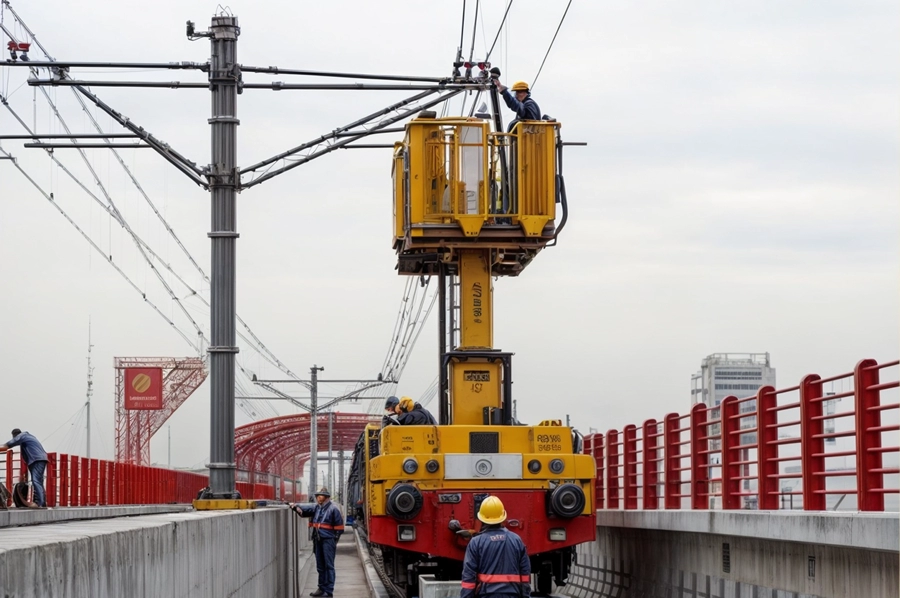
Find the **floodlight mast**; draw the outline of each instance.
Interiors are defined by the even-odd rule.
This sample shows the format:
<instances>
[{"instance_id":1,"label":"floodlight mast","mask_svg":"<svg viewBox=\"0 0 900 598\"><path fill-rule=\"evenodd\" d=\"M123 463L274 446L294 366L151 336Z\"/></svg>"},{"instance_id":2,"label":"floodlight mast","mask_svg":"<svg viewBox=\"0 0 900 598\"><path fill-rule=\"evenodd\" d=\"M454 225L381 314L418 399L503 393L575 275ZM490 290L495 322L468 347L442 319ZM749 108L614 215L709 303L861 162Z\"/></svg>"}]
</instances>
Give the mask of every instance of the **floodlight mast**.
<instances>
[{"instance_id":1,"label":"floodlight mast","mask_svg":"<svg viewBox=\"0 0 900 598\"><path fill-rule=\"evenodd\" d=\"M197 509L229 509L250 507L250 501L242 500L235 486L235 456L234 435L236 328L236 196L239 191L256 185L332 151L343 148L371 134L392 131L388 127L465 91L482 91L491 88L491 83L485 71L479 76L437 78L319 72L253 67L245 68L248 72L405 81L408 85L331 85L243 84L242 67L237 61L237 39L240 33L237 16L222 14L213 16L209 32L197 32L189 21L186 33L189 39L210 38L211 54L209 63L94 63L57 61L48 57L48 61L5 61L0 66L30 68L35 75L44 67L50 72L50 79L28 79L29 86L71 86L126 129L130 134L93 135L74 133L70 135L28 135L34 142L25 146L43 148L118 147L108 139L133 137L144 143L128 147L150 147L198 185L210 191L211 209L210 344L208 349L211 386L210 397L210 486L194 504ZM237 167L237 95L244 89L346 89L350 90L399 89L419 91L415 95L242 170ZM202 168L108 105L88 89L89 85L135 87L209 87L211 95L211 158L208 167ZM207 71L208 84L77 81L69 77L69 67L89 66L104 68L161 68ZM252 178L261 168L301 153L286 165ZM70 144L48 144L40 139L70 139ZM86 144L76 142L80 139L101 138L106 143ZM0 0L24 26L6 0ZM0 23L0 28L14 40L12 34ZM317 377L316 366L310 370L314 381ZM320 409L313 398L312 413ZM314 416L312 440L316 438ZM26 32L36 41L33 33L25 27ZM247 175L248 180L242 183L241 175ZM10 139L24 136L1 136Z\"/></svg>"}]
</instances>

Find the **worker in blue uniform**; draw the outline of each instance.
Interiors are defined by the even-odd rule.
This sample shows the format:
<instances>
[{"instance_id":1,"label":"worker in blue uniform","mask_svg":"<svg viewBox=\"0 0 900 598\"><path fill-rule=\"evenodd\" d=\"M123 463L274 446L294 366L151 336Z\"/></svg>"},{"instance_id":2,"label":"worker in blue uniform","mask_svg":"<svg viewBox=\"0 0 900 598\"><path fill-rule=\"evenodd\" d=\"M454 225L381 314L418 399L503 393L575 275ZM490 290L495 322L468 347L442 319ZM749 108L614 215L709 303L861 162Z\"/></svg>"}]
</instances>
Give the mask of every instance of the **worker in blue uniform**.
<instances>
[{"instance_id":1,"label":"worker in blue uniform","mask_svg":"<svg viewBox=\"0 0 900 598\"><path fill-rule=\"evenodd\" d=\"M542 119L540 108L532 97L529 84L524 81L517 81L509 89L499 81L499 71L492 70L492 79L495 85L500 91L505 103L509 109L515 112L516 116L509 124L507 132L513 133L517 124L521 121L537 121ZM513 134L508 140L511 147L508 172L512 174L508 178L510 187L505 189L500 200L499 213L508 213L517 211L518 199L516 187L518 179L515 175L517 171L516 163L518 154L516 150L517 134ZM512 224L510 219L498 219L497 224Z\"/></svg>"},{"instance_id":2,"label":"worker in blue uniform","mask_svg":"<svg viewBox=\"0 0 900 598\"><path fill-rule=\"evenodd\" d=\"M467 547L464 559L460 598L474 598L484 596L495 598L519 597L531 597L531 577L530 562L524 543L518 535L501 526L506 519L507 515L501 499L490 495L482 503L476 517L484 523L481 531L472 538Z\"/></svg>"},{"instance_id":3,"label":"worker in blue uniform","mask_svg":"<svg viewBox=\"0 0 900 598\"><path fill-rule=\"evenodd\" d=\"M44 486L44 476L48 461L48 456L45 450L37 438L28 432L23 432L16 427L11 433L13 438L0 446L0 451L5 451L17 446L21 447L21 458L26 464L31 475L33 490L33 506L46 507L46 502Z\"/></svg>"},{"instance_id":4,"label":"worker in blue uniform","mask_svg":"<svg viewBox=\"0 0 900 598\"><path fill-rule=\"evenodd\" d=\"M541 114L539 106L531 96L530 88L528 83L524 81L516 81L509 90L499 81L499 77L492 80L500 91L503 98L509 109L516 113L516 118L512 120L507 130L511 132L517 123L522 120L541 120Z\"/></svg>"},{"instance_id":5,"label":"worker in blue uniform","mask_svg":"<svg viewBox=\"0 0 900 598\"><path fill-rule=\"evenodd\" d=\"M333 597L336 576L334 563L337 543L344 530L344 523L342 515L338 508L330 499L331 495L327 488L323 487L315 495L317 504L313 506L290 504L291 510L303 517L311 517L309 527L311 528L318 575L318 589L309 594L314 597Z\"/></svg>"},{"instance_id":6,"label":"worker in blue uniform","mask_svg":"<svg viewBox=\"0 0 900 598\"><path fill-rule=\"evenodd\" d=\"M400 413L399 420L399 425L438 425L432 414L419 403L415 402L409 397L404 397L399 400L398 408Z\"/></svg>"}]
</instances>

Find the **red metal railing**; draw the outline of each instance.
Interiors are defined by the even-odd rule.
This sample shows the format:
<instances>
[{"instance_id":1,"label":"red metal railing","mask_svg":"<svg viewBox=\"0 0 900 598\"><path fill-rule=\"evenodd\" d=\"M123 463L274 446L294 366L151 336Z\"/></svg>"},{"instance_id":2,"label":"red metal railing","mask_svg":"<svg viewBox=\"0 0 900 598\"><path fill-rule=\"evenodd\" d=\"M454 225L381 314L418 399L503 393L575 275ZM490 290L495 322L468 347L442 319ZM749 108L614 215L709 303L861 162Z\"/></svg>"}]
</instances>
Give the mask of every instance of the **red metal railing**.
<instances>
[{"instance_id":1,"label":"red metal railing","mask_svg":"<svg viewBox=\"0 0 900 598\"><path fill-rule=\"evenodd\" d=\"M87 458L64 454L48 453L49 460L45 478L47 507L187 503L195 499L199 491L209 485L208 476L196 473ZM5 459L5 485L11 490L15 482L26 479L26 469L17 452L0 453L0 459ZM271 500L275 498L275 486L270 484L237 482L236 488L244 498Z\"/></svg>"},{"instance_id":2,"label":"red metal railing","mask_svg":"<svg viewBox=\"0 0 900 598\"><path fill-rule=\"evenodd\" d=\"M851 372L823 379L813 373L803 378L799 385L781 389L764 386L753 397L728 397L716 408L695 404L688 415L669 414L660 422L649 420L642 425L585 436L584 453L593 455L597 463L595 493L597 509L728 509L757 508L767 510L802 508L813 512L840 508L847 497L855 497L843 506L864 511L886 511L885 495L900 493L900 447L894 445L900 414L898 372L900 361L879 364L873 359L861 360ZM839 392L824 393L825 385L838 386ZM829 409L849 403L853 407L837 412ZM891 371L890 381L881 381L887 368Z\"/></svg>"}]
</instances>

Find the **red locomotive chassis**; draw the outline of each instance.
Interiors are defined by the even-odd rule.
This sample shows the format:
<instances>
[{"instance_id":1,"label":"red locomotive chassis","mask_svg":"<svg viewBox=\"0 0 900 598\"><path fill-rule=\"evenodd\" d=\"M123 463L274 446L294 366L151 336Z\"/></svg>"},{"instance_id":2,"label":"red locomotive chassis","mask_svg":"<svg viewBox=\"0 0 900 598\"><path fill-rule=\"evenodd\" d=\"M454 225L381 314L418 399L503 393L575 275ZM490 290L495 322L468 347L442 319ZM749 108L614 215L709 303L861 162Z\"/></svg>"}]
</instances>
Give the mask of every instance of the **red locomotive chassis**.
<instances>
[{"instance_id":1,"label":"red locomotive chassis","mask_svg":"<svg viewBox=\"0 0 900 598\"><path fill-rule=\"evenodd\" d=\"M369 517L368 526L369 542L405 550L462 561L468 540L452 531L449 526L452 520L458 521L462 529L479 530L482 524L474 517L477 498L488 496L482 491L440 490L436 491L422 490L423 503L421 511L410 520L399 520L389 515ZM525 544L529 555L543 553L594 540L596 531L596 516L592 509L590 514L567 519L549 515L546 506L546 490L520 490L491 491L489 495L499 497L507 511L506 527L520 536ZM400 541L400 525L415 527L414 540ZM562 534L557 530L565 530L565 540L550 540L551 529L557 538ZM457 497L460 502L443 502Z\"/></svg>"}]
</instances>

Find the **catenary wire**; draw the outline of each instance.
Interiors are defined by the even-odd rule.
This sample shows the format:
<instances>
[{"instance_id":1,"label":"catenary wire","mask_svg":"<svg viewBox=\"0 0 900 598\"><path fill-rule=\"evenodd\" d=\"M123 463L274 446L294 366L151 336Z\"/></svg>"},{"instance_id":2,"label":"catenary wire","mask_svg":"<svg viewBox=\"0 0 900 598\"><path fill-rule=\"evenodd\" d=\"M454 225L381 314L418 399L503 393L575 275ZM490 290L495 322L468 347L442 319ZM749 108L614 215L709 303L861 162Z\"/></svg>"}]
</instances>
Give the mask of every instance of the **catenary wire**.
<instances>
[{"instance_id":1,"label":"catenary wire","mask_svg":"<svg viewBox=\"0 0 900 598\"><path fill-rule=\"evenodd\" d=\"M199 264L193 257L178 237L174 230L165 219L139 183L118 152L112 150L117 160L139 192L159 219L167 231L174 240L193 266L199 272L206 283L210 283L210 279ZM244 336L238 333L240 337L258 352L271 364L291 377L298 378L298 376L279 360L262 342L245 321L236 314L236 318L255 341L256 346ZM125 221L101 186L115 212L114 216L110 211L109 206L104 205L95 195L94 197L118 223L126 229L138 245L139 249L142 247L151 251L148 245L138 238ZM91 121L96 130L100 133L104 132L99 124L88 109L81 95L74 89L72 90L82 109ZM41 50L48 61L56 61L49 54L43 45L39 43L34 34L18 17L15 12L11 11L23 28ZM197 331L202 336L202 331L186 311L179 298L173 292L169 294L177 302L188 318L194 324ZM45 97L67 132L70 132L66 126L54 103L45 93ZM86 187L78 181L67 169L66 171L84 190L90 194ZM208 301L188 287L187 288L202 299L208 307ZM59 167L63 165L49 152ZM82 150L81 152L89 168L91 168ZM181 280L169 266L168 270ZM27 130L29 129L22 120L18 119ZM166 263L157 256L157 260L161 263ZM166 282L161 278L160 279L165 287ZM33 74L35 69L31 69Z\"/></svg>"},{"instance_id":2,"label":"catenary wire","mask_svg":"<svg viewBox=\"0 0 900 598\"><path fill-rule=\"evenodd\" d=\"M547 51L537 72L531 83L532 91L542 70L560 30L573 1L569 0L555 33L548 47Z\"/></svg>"},{"instance_id":3,"label":"catenary wire","mask_svg":"<svg viewBox=\"0 0 900 598\"><path fill-rule=\"evenodd\" d=\"M147 296L143 291L119 266L112 257L107 255L87 233L63 210L54 197L48 193L15 161L11 160L13 164L20 172L60 213L83 237L126 281L135 291L141 295L145 302L149 305L192 347L199 353L199 347L151 300ZM10 154L4 150L0 149L0 153L7 157L12 158Z\"/></svg>"}]
</instances>

